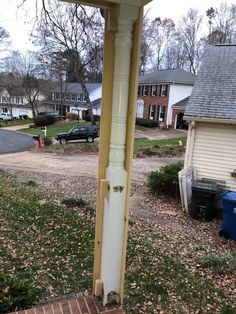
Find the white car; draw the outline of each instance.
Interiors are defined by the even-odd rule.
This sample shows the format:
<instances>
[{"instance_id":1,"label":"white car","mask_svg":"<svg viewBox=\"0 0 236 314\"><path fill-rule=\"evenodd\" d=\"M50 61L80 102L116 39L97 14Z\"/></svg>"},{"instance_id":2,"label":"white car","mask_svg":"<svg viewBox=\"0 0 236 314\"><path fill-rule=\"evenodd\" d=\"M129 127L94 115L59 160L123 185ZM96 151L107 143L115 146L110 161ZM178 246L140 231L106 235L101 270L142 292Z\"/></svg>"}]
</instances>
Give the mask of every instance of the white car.
<instances>
[{"instance_id":1,"label":"white car","mask_svg":"<svg viewBox=\"0 0 236 314\"><path fill-rule=\"evenodd\" d=\"M0 120L6 120L4 121L8 120L11 120L12 118L10 113L1 113L0 116Z\"/></svg>"}]
</instances>

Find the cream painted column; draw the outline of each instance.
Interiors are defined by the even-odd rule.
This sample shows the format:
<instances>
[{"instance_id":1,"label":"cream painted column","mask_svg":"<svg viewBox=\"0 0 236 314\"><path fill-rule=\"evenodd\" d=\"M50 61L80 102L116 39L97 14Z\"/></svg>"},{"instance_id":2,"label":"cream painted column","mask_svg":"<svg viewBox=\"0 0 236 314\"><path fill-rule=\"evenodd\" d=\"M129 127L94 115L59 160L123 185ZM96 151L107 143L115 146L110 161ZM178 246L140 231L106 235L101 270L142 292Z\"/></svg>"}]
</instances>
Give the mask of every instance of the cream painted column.
<instances>
[{"instance_id":1,"label":"cream painted column","mask_svg":"<svg viewBox=\"0 0 236 314\"><path fill-rule=\"evenodd\" d=\"M122 260L122 253L124 234L124 227L125 207L127 188L127 173L125 169L125 148L126 134L127 116L129 92L130 68L132 44L132 36L135 21L138 19L138 8L126 5L119 5L118 15L116 21L115 58L113 88L112 115L111 134L110 142L109 163L105 173L109 183L109 192L105 199L103 221L102 251L101 258L101 279L103 283L103 304L115 301L120 301L119 290L120 292Z\"/></svg>"}]
</instances>

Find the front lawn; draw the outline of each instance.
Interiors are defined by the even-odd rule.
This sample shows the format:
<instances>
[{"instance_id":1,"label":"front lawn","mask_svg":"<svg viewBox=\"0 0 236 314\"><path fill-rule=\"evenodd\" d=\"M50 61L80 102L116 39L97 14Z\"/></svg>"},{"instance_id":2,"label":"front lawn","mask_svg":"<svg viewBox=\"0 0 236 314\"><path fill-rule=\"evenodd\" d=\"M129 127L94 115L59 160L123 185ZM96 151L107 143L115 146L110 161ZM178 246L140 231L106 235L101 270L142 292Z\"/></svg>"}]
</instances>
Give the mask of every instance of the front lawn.
<instances>
[{"instance_id":1,"label":"front lawn","mask_svg":"<svg viewBox=\"0 0 236 314\"><path fill-rule=\"evenodd\" d=\"M30 119L15 119L17 120L7 121L1 121L1 123L0 123L2 127L7 127L19 125L26 125L32 123L32 120Z\"/></svg>"},{"instance_id":2,"label":"front lawn","mask_svg":"<svg viewBox=\"0 0 236 314\"><path fill-rule=\"evenodd\" d=\"M84 122L73 121L71 122L59 122L52 125L47 126L47 136L51 137L55 137L58 133L62 133L70 131L70 129L76 126L81 125L86 125L90 123ZM44 136L44 132L40 129L42 128L25 128L18 131L24 132L28 134Z\"/></svg>"},{"instance_id":3,"label":"front lawn","mask_svg":"<svg viewBox=\"0 0 236 314\"><path fill-rule=\"evenodd\" d=\"M94 239L96 181L89 178L73 178L63 176L11 171L10 173L1 173L0 180L0 187L2 191L0 195L0 272L16 276L22 279L28 279L41 291L38 295L39 300L55 296L89 290L92 286L93 253ZM205 255L209 252L223 254L228 250L233 256L234 245L219 239L214 240L214 234L211 230L214 224L196 223L179 211L179 204L169 199L151 197L148 193L140 204L140 211L136 208L131 216L128 248L125 309L127 314L146 313L236 313L232 307L236 305L234 296L235 282L235 269L224 269L221 273L211 268L201 267L198 256ZM175 212L175 216L168 216L165 212ZM143 217L142 210L148 210ZM138 187L133 187L133 192ZM84 202L78 199L82 197Z\"/></svg>"}]
</instances>

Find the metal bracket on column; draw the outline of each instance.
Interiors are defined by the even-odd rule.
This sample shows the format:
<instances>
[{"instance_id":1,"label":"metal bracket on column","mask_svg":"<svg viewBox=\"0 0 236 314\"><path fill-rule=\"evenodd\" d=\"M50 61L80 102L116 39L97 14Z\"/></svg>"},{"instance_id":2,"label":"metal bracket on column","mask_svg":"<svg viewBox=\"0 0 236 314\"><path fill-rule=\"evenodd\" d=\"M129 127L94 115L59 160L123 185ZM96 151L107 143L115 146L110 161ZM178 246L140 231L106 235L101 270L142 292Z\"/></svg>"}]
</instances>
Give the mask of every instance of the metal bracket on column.
<instances>
[{"instance_id":1,"label":"metal bracket on column","mask_svg":"<svg viewBox=\"0 0 236 314\"><path fill-rule=\"evenodd\" d=\"M101 279L97 279L96 281L95 279L95 286L94 293L96 297L102 297L103 295L103 281Z\"/></svg>"},{"instance_id":2,"label":"metal bracket on column","mask_svg":"<svg viewBox=\"0 0 236 314\"><path fill-rule=\"evenodd\" d=\"M107 179L101 179L100 192L100 198L106 198L108 194L110 188L109 185L109 180Z\"/></svg>"}]
</instances>

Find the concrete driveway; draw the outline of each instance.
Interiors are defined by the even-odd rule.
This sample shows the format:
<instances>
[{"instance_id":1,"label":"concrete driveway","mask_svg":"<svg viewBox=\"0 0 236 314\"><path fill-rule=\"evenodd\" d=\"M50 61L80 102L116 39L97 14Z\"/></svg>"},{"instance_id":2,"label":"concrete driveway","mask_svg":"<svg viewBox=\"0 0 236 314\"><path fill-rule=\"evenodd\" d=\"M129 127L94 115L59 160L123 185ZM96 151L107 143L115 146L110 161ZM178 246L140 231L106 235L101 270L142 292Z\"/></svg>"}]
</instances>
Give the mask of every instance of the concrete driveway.
<instances>
[{"instance_id":1,"label":"concrete driveway","mask_svg":"<svg viewBox=\"0 0 236 314\"><path fill-rule=\"evenodd\" d=\"M20 152L23 151L28 150L34 147L35 143L31 136L16 132L3 129L0 129L0 154L4 154Z\"/></svg>"}]
</instances>

